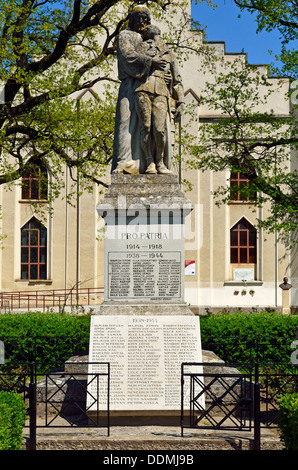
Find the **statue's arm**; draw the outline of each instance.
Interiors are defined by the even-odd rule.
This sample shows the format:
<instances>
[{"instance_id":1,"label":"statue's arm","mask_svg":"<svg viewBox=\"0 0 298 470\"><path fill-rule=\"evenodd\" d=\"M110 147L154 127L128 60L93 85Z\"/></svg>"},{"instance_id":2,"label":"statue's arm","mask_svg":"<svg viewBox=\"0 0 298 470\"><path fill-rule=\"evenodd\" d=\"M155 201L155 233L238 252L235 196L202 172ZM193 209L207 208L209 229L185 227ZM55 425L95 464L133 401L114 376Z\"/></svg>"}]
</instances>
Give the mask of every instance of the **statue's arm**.
<instances>
[{"instance_id":1,"label":"statue's arm","mask_svg":"<svg viewBox=\"0 0 298 470\"><path fill-rule=\"evenodd\" d=\"M118 46L118 56L119 72L138 79L144 79L148 76L151 66L152 62L152 58L144 54L141 50L140 44L137 44L136 40L128 33L124 31L123 33L119 35Z\"/></svg>"},{"instance_id":2,"label":"statue's arm","mask_svg":"<svg viewBox=\"0 0 298 470\"><path fill-rule=\"evenodd\" d=\"M176 102L176 110L174 118L177 119L183 114L184 106L184 89L182 81L182 77L180 73L177 61L174 55L175 54L171 54L172 58L171 63L172 85L172 97Z\"/></svg>"}]
</instances>

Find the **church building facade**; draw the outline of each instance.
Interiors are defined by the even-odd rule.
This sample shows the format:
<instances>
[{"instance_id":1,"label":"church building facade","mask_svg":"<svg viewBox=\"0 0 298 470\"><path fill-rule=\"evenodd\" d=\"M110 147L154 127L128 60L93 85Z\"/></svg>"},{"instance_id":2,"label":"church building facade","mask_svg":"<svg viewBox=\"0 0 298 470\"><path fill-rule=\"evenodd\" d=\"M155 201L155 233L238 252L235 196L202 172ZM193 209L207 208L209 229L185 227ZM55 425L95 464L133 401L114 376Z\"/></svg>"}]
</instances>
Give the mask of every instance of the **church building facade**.
<instances>
[{"instance_id":1,"label":"church building facade","mask_svg":"<svg viewBox=\"0 0 298 470\"><path fill-rule=\"evenodd\" d=\"M266 207L256 208L253 201L243 197L235 189L228 204L218 206L213 193L218 186L228 184L235 187L250 183L239 174L188 169L182 164L179 177L190 182L192 189L182 188L193 205L193 212L186 218L185 237L185 299L194 312L203 314L209 311L234 310L239 308L243 310L282 309L282 291L279 286L286 275L293 287L290 292L290 305L293 312L298 308L298 264L294 250L288 252L278 239L278 234L268 234L258 227L257 220L266 217ZM95 184L92 193L84 193L77 199L75 207L66 203L67 189L70 176L65 169L65 189L60 198L49 204L45 179L51 177L45 168L38 167L27 174L20 183L10 187L0 186L0 204L2 208L1 233L3 237L0 255L0 291L4 293L12 292L43 291L62 289L69 291L76 286L99 289L104 287L104 241L101 235L105 222L97 215L96 207L102 195ZM213 79L211 73L201 73L202 65L200 56L192 56L181 68L186 104L194 108L197 119L190 122L185 114L180 127L196 137L201 123L214 121L220 117L200 102L200 96L207 81ZM289 81L268 77L276 91L272 94L268 103L268 112L272 109L277 116L289 116L291 103L283 98L289 87ZM213 74L219 73L222 63L232 65L235 60L246 63L247 58L245 53L227 53L224 42L208 43L220 60ZM258 70L267 75L267 68L263 65L258 65ZM289 155L289 161L298 157ZM109 183L110 174L109 170L106 178ZM188 157L182 154L182 160Z\"/></svg>"}]
</instances>

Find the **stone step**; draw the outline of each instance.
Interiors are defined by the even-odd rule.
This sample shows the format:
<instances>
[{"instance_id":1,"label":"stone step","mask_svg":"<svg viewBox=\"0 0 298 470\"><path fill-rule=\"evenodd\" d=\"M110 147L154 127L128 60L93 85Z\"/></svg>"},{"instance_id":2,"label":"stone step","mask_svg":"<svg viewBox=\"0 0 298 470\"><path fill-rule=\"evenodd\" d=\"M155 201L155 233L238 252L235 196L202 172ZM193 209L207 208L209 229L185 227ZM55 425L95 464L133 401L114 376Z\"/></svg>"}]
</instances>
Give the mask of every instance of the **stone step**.
<instances>
[{"instance_id":1,"label":"stone step","mask_svg":"<svg viewBox=\"0 0 298 470\"><path fill-rule=\"evenodd\" d=\"M138 451L184 451L189 450L193 451L204 450L253 450L253 432L232 430L228 431L211 430L204 430L184 429L184 437L181 437L181 427L145 426L137 426L133 427L110 427L110 436L107 436L107 430L103 428L99 429L94 428L90 429L80 428L38 428L37 433L37 450L104 450L125 451L129 450ZM262 429L261 450L282 450L283 446L275 430ZM28 447L29 430L24 432L24 448Z\"/></svg>"}]
</instances>

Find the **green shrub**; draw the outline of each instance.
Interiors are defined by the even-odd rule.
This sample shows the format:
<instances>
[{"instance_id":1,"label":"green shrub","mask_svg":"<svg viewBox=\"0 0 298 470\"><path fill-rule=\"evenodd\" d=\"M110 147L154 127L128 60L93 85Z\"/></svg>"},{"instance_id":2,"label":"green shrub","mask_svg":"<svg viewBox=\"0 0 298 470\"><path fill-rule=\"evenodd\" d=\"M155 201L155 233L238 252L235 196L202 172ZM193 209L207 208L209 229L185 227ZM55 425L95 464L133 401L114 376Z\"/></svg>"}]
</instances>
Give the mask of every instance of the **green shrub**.
<instances>
[{"instance_id":1,"label":"green shrub","mask_svg":"<svg viewBox=\"0 0 298 470\"><path fill-rule=\"evenodd\" d=\"M7 450L11 449L12 439L11 435L12 425L12 410L8 404L4 403L0 403L0 450Z\"/></svg>"},{"instance_id":2,"label":"green shrub","mask_svg":"<svg viewBox=\"0 0 298 470\"><path fill-rule=\"evenodd\" d=\"M22 397L13 392L1 391L0 394L0 404L1 408L0 415L0 450L20 450L22 446L23 434L23 429L25 424L26 414L26 407Z\"/></svg>"},{"instance_id":3,"label":"green shrub","mask_svg":"<svg viewBox=\"0 0 298 470\"><path fill-rule=\"evenodd\" d=\"M298 392L290 394L286 394L281 397L279 401L279 415L278 424L281 433L280 437L285 446L286 450L298 450Z\"/></svg>"},{"instance_id":4,"label":"green shrub","mask_svg":"<svg viewBox=\"0 0 298 470\"><path fill-rule=\"evenodd\" d=\"M298 316L292 315L282 315L278 313L242 313L218 314L200 317L200 324L203 349L213 350L219 357L227 362L289 362L292 352L291 344L298 324ZM88 351L90 328L90 315L81 316L69 314L31 312L23 314L0 314L0 340L4 341L7 357L19 365L23 363L34 362L48 364L57 367L64 364L65 360L81 351Z\"/></svg>"},{"instance_id":5,"label":"green shrub","mask_svg":"<svg viewBox=\"0 0 298 470\"><path fill-rule=\"evenodd\" d=\"M0 315L0 339L4 342L7 359L19 364L31 362L57 364L62 363L77 352L88 349L90 325L90 315L79 316L69 314L31 312L23 314L17 314L11 313Z\"/></svg>"},{"instance_id":6,"label":"green shrub","mask_svg":"<svg viewBox=\"0 0 298 470\"><path fill-rule=\"evenodd\" d=\"M203 349L209 349L215 352L222 359L228 362L289 362L292 353L291 344L295 335L296 328L298 325L298 316L288 315L282 315L278 313L242 313L224 314L218 314L200 317L200 325Z\"/></svg>"}]
</instances>

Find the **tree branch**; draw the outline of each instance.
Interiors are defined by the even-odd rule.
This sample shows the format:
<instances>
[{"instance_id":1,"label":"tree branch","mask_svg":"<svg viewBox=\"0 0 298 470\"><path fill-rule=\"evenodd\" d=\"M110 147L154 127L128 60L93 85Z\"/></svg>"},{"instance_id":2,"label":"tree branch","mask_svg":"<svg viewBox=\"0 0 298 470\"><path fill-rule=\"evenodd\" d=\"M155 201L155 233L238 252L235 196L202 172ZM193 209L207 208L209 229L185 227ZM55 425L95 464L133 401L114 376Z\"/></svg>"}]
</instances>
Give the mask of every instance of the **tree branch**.
<instances>
[{"instance_id":1,"label":"tree branch","mask_svg":"<svg viewBox=\"0 0 298 470\"><path fill-rule=\"evenodd\" d=\"M261 13L270 17L272 17L274 13L274 7L269 8L263 7L265 6L260 5L260 2L255 3L255 0L250 0L250 4L248 4L245 0L244 4L243 1L239 0L234 0L234 3L240 8L255 11L261 12ZM276 22L281 24L283 26L291 28L296 29L298 28L298 23L294 21L286 20L280 17L277 17L277 15L274 15L274 18L276 18Z\"/></svg>"},{"instance_id":2,"label":"tree branch","mask_svg":"<svg viewBox=\"0 0 298 470\"><path fill-rule=\"evenodd\" d=\"M117 0L105 0L98 1L90 7L88 11L80 21L80 12L81 0L75 0L74 5L73 16L68 26L61 31L53 51L38 61L30 63L29 70L33 72L39 72L47 70L52 65L60 59L64 53L71 37L80 32L90 27L98 24L100 19L113 5L117 3Z\"/></svg>"}]
</instances>

